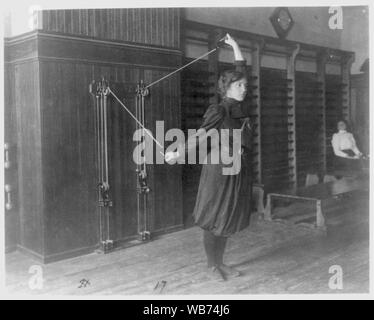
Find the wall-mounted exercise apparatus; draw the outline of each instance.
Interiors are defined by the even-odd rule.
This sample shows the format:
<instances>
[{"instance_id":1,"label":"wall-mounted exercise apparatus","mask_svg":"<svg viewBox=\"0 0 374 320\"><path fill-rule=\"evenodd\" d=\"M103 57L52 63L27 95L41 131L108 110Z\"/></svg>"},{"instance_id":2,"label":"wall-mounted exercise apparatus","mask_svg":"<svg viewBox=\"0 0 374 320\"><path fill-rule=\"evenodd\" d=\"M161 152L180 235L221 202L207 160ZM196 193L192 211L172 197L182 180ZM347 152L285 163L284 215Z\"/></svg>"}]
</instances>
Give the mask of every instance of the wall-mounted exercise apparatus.
<instances>
[{"instance_id":1,"label":"wall-mounted exercise apparatus","mask_svg":"<svg viewBox=\"0 0 374 320\"><path fill-rule=\"evenodd\" d=\"M4 140L10 143L9 159L12 163L12 170L18 168L15 181L7 180L12 189L10 194L13 206L6 218L7 232L7 247L24 251L43 262L50 262L96 251L107 239L107 248L111 246L110 239L116 248L138 243L137 190L136 166L132 158L134 146L132 136L136 129L136 123L119 104L112 94L107 96L107 140L109 199L113 205L109 207L109 233L109 237L100 235L99 211L107 208L98 206L98 183L103 181L99 179L96 157L97 149L94 106L88 88L93 79L100 80L104 77L113 91L122 99L126 96L131 111L135 116L136 85L142 80L149 84L177 69L182 63L182 53L180 49L180 10L176 8L139 8L137 9L47 10L42 12L43 19L37 30L5 40L6 82L6 123L15 127ZM161 165L147 167L147 183L151 191L148 195L148 223L154 237L183 228L181 167ZM180 127L180 82L177 74L173 81L166 80L156 84L152 94L146 98L152 106L145 115L151 131L158 119L164 119L170 128ZM120 90L126 82L133 84L131 96Z\"/></svg>"},{"instance_id":2,"label":"wall-mounted exercise apparatus","mask_svg":"<svg viewBox=\"0 0 374 320\"><path fill-rule=\"evenodd\" d=\"M103 80L98 82L93 82L90 86L89 90L93 98L95 121L96 151L97 166L98 184L97 183L98 191L99 221L99 227L100 247L103 252L107 252L113 249L113 240L110 233L110 209L113 205L112 201L110 198L109 167L108 146L108 95L109 93L107 81Z\"/></svg>"},{"instance_id":3,"label":"wall-mounted exercise apparatus","mask_svg":"<svg viewBox=\"0 0 374 320\"><path fill-rule=\"evenodd\" d=\"M225 38L221 38L213 49L192 61L149 84L145 84L143 80L140 81L133 93L135 96L135 114L133 114L127 105L126 99L121 100L111 88L110 83L104 79L100 81L93 81L89 87L89 91L93 97L95 112L95 126L97 150L98 184L99 221L101 250L105 253L113 249L114 242L111 236L110 217L111 214L110 209L113 205L110 195L110 190L109 171L110 159L108 153L108 96L110 96L120 104L120 105L135 122L136 126L136 132L141 132L141 136L139 140L139 144L145 144L145 135L149 137L160 147L162 151L158 150L164 157L164 147L160 142L156 140L152 133L146 128L145 99L149 94L151 87L169 78L209 55L217 51L222 44ZM137 156L136 167L137 183L136 187L137 193L137 219L139 240L144 242L151 240L151 233L149 220L148 203L148 195L151 190L147 182L147 161L146 157L147 151L145 150L142 156L138 151ZM130 91L127 87L125 91Z\"/></svg>"},{"instance_id":4,"label":"wall-mounted exercise apparatus","mask_svg":"<svg viewBox=\"0 0 374 320\"><path fill-rule=\"evenodd\" d=\"M95 128L97 147L98 189L99 223L101 250L105 253L113 249L114 242L111 235L111 226L110 228L111 214L110 209L113 205L110 195L109 167L110 159L108 153L108 98L116 99L135 121L136 125L136 132L141 132L140 143L144 143L145 134L148 134L160 147L164 148L159 142L154 139L153 135L146 130L145 125L145 98L149 92L142 80L136 87L132 86L126 88L126 92L132 89L135 96L135 115L125 105L125 98L122 102L110 88L109 82L104 79L100 81L94 81L89 85L89 90L93 97L93 102L95 114ZM141 155L137 153L136 171L137 181L136 189L137 191L137 216L138 234L141 241L145 241L150 240L151 236L147 206L147 194L151 191L147 181L146 151L143 156L145 161L140 161Z\"/></svg>"}]
</instances>

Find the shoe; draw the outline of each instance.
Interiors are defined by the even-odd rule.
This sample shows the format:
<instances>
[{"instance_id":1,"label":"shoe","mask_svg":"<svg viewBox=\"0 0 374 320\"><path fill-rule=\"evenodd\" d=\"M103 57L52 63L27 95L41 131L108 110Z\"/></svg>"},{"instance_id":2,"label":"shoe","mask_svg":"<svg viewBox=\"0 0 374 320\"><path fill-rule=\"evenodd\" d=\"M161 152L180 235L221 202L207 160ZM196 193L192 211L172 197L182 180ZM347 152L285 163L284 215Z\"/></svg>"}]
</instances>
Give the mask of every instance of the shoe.
<instances>
[{"instance_id":1,"label":"shoe","mask_svg":"<svg viewBox=\"0 0 374 320\"><path fill-rule=\"evenodd\" d=\"M210 279L215 281L222 282L226 280L223 274L223 273L218 267L214 266L212 267L208 267L207 272L208 275Z\"/></svg>"},{"instance_id":2,"label":"shoe","mask_svg":"<svg viewBox=\"0 0 374 320\"><path fill-rule=\"evenodd\" d=\"M225 276L230 277L237 277L241 276L241 272L232 267L228 266L224 264L223 264L218 267L222 272L223 272Z\"/></svg>"}]
</instances>

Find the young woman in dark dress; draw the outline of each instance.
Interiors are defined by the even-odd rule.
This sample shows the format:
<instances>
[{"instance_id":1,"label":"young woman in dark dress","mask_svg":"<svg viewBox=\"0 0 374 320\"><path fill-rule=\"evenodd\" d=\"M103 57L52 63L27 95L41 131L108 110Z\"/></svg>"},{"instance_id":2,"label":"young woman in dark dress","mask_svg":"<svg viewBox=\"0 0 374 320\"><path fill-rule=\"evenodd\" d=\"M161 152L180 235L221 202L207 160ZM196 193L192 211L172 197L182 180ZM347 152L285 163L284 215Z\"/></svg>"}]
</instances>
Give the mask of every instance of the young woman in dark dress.
<instances>
[{"instance_id":1,"label":"young woman in dark dress","mask_svg":"<svg viewBox=\"0 0 374 320\"><path fill-rule=\"evenodd\" d=\"M220 103L209 106L204 116L203 123L201 127L194 136L190 136L183 151L171 152L166 153L165 158L167 162L173 162L195 148L197 143L200 145L208 140L209 130L216 129L219 134L214 139L210 135L211 140L209 153L203 165L195 207L193 214L196 224L203 229L204 246L208 262L208 273L212 279L221 281L228 277L233 277L241 275L238 271L223 263L223 257L228 237L240 231L249 226L251 209L252 181L252 170L250 153L251 145L251 130L248 119L241 111L240 104L245 98L247 91L246 62L238 45L231 36L227 34L225 42L232 47L235 59L235 69L223 72L218 81L218 88L221 99ZM223 170L231 166L222 160L226 154L238 159L231 165L232 171L225 175ZM241 137L239 147L233 138L233 129L238 129ZM220 162L212 164L212 155L221 155ZM223 142L223 136L228 133L225 141L229 141L228 145Z\"/></svg>"}]
</instances>

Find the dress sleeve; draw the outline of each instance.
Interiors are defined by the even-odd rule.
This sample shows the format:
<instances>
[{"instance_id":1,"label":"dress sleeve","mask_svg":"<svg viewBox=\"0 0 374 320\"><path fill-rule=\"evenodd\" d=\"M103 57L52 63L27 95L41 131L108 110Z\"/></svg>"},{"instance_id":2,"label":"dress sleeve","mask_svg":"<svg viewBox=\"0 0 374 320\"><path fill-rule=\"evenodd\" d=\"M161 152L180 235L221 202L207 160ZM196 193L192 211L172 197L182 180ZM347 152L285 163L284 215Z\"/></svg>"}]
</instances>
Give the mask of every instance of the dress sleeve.
<instances>
[{"instance_id":1,"label":"dress sleeve","mask_svg":"<svg viewBox=\"0 0 374 320\"><path fill-rule=\"evenodd\" d=\"M223 106L217 105L211 105L207 110L203 117L203 123L196 133L188 137L188 138L184 146L180 150L180 157L184 157L189 151L196 149L197 145L205 141L208 137L207 132L212 129L219 129L225 117L226 112Z\"/></svg>"},{"instance_id":2,"label":"dress sleeve","mask_svg":"<svg viewBox=\"0 0 374 320\"><path fill-rule=\"evenodd\" d=\"M334 153L336 156L345 158L348 156L345 153L340 150L339 140L339 136L336 134L334 134L332 140L332 145Z\"/></svg>"},{"instance_id":3,"label":"dress sleeve","mask_svg":"<svg viewBox=\"0 0 374 320\"><path fill-rule=\"evenodd\" d=\"M358 148L354 137L353 134L350 134L350 138L352 143L352 149L354 153L355 153L358 157L361 153Z\"/></svg>"},{"instance_id":4,"label":"dress sleeve","mask_svg":"<svg viewBox=\"0 0 374 320\"><path fill-rule=\"evenodd\" d=\"M207 131L213 128L219 128L222 123L224 119L226 111L225 110L223 106L217 105L213 105L209 106L203 117L203 122L200 128L200 129L204 129Z\"/></svg>"}]
</instances>

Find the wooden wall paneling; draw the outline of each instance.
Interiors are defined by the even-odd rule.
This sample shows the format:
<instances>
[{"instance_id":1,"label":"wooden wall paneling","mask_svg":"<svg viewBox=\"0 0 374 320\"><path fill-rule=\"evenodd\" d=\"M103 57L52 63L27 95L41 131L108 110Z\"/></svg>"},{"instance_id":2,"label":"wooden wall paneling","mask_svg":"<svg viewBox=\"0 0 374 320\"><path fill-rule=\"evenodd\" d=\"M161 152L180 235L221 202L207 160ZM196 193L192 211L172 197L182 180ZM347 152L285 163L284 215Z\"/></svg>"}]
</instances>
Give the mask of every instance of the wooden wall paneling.
<instances>
[{"instance_id":1,"label":"wooden wall paneling","mask_svg":"<svg viewBox=\"0 0 374 320\"><path fill-rule=\"evenodd\" d=\"M19 202L18 179L18 171L17 148L18 143L17 138L17 115L14 101L15 97L15 87L14 66L5 61L4 68L4 150L5 155L4 166L4 183L11 189L6 189L4 205L5 225L5 251L8 252L15 250L19 241ZM7 190L9 190L9 196L7 191Z\"/></svg>"},{"instance_id":2,"label":"wooden wall paneling","mask_svg":"<svg viewBox=\"0 0 374 320\"><path fill-rule=\"evenodd\" d=\"M181 122L181 95L180 84L181 78L179 74L174 77L174 79L170 79L169 84L170 96L169 119L172 121L173 127L177 128L182 129ZM175 212L179 212L179 215L171 215L173 218L172 225L180 227L184 226L183 225L183 194L181 177L183 167L179 166L172 169L171 174L171 178L173 182L172 188L175 188L176 195L178 195L178 200L174 201L175 196L171 195L171 202L174 203L174 208Z\"/></svg>"},{"instance_id":3,"label":"wooden wall paneling","mask_svg":"<svg viewBox=\"0 0 374 320\"><path fill-rule=\"evenodd\" d=\"M270 55L276 55L283 54L287 53L287 48L295 46L299 44L301 48L301 51L299 55L300 59L310 60L311 56L322 49L323 50L328 48L326 47L310 44L311 43L300 42L284 39L280 39L276 37L268 36L230 28L225 27L225 31L232 35L237 39L241 39L249 41L265 41L268 47L268 45L273 48L266 50ZM203 23L198 22L190 20L184 20L183 23L184 28L195 31L206 33L208 33L213 30L222 28L222 26ZM333 54L339 57L348 53L353 53L344 50L332 49Z\"/></svg>"},{"instance_id":4,"label":"wooden wall paneling","mask_svg":"<svg viewBox=\"0 0 374 320\"><path fill-rule=\"evenodd\" d=\"M80 11L76 10L71 10L71 14L72 18L71 17L72 23L72 29L71 33L74 34L81 34L81 24L80 15Z\"/></svg>"},{"instance_id":5,"label":"wooden wall paneling","mask_svg":"<svg viewBox=\"0 0 374 320\"><path fill-rule=\"evenodd\" d=\"M351 119L354 129L354 134L355 134L358 146L361 152L365 154L369 154L370 146L369 148L370 140L370 136L369 132L370 124L369 91L369 73L365 72L357 75L352 75L351 80L351 102L352 114L351 112L352 119Z\"/></svg>"},{"instance_id":6,"label":"wooden wall paneling","mask_svg":"<svg viewBox=\"0 0 374 320\"><path fill-rule=\"evenodd\" d=\"M137 237L136 187L136 176L135 171L136 167L132 160L133 151L136 145L132 138L135 128L135 123L126 112L118 103L114 103L111 108L110 124L111 136L110 148L111 152L111 173L113 204L113 224L115 240L120 244L127 239ZM157 233L164 232L170 228L178 228L182 226L181 192L180 170L179 166L171 166L166 165L147 165L148 181L151 191L148 196L148 207L151 226L151 231ZM145 98L146 118L146 127L156 134L155 128L156 120L165 120L165 131L171 128L180 128L180 119L178 115L180 111L178 91L178 76L176 82L175 78L167 80L152 87L149 96ZM115 71L108 67L101 67L95 71L95 77L100 75L120 82L115 84L119 86L124 81L130 81L135 84L142 79L147 83L157 80L168 73L167 71L160 71L148 69L137 69L133 68L129 71ZM135 101L128 94L127 102L131 111L135 114Z\"/></svg>"},{"instance_id":7,"label":"wooden wall paneling","mask_svg":"<svg viewBox=\"0 0 374 320\"><path fill-rule=\"evenodd\" d=\"M130 239L137 238L137 229L138 225L136 199L137 195L136 188L136 166L132 159L133 151L136 143L132 141L135 130L135 123L119 103L110 95L108 98L108 139L109 161L109 173L110 195L113 205L110 209L110 236L115 242L115 246L119 246ZM107 79L112 90L118 98L120 98L133 114L135 114L135 86L143 76L143 70L138 68L125 68L115 67L111 65L103 65L99 66L94 66L94 79ZM126 88L133 86L132 93L127 93Z\"/></svg>"},{"instance_id":8,"label":"wooden wall paneling","mask_svg":"<svg viewBox=\"0 0 374 320\"><path fill-rule=\"evenodd\" d=\"M92 80L106 78L110 81L119 82L137 81L145 78L145 70L155 79L180 65L180 52L176 50L162 49L151 47L135 47L125 44L96 42L91 39L51 34L41 31L7 41L6 59L14 66L15 74L14 81L17 94L14 102L17 113L17 131L19 170L18 176L20 199L20 248L32 254L45 263L89 252L98 247L97 181L95 159L94 111L88 88ZM112 220L114 236L119 242L136 236L136 209L130 200L136 197L135 170L131 166L133 148L131 122L127 114L120 116L118 108L110 108L110 112L115 112L112 136L113 150L120 146L120 153L112 155L120 168L112 168L112 176L118 175L117 188L112 188L119 204ZM168 166L161 166L154 171L161 176L154 188L156 194L153 202L161 201L163 206L154 207L154 231L164 232L181 226L181 203L180 168L164 169ZM151 124L155 118L167 116L170 127L180 127L178 77L162 85L158 94L164 96L164 100L159 99L158 105L151 107L152 119L146 119ZM165 185L172 190L163 201L158 198ZM83 11L79 19L82 32L84 21ZM156 181L151 172L150 180ZM166 175L168 183L164 182Z\"/></svg>"},{"instance_id":9,"label":"wooden wall paneling","mask_svg":"<svg viewBox=\"0 0 374 320\"><path fill-rule=\"evenodd\" d=\"M44 254L44 246L43 209L44 211L43 194L42 165L41 116L39 106L40 83L39 82L39 62L35 61L15 65L15 104L17 115L17 139L18 143L17 147L18 171L20 227L20 237L18 245L20 249L31 253L38 258L42 258Z\"/></svg>"},{"instance_id":10,"label":"wooden wall paneling","mask_svg":"<svg viewBox=\"0 0 374 320\"><path fill-rule=\"evenodd\" d=\"M73 10L65 10L64 13L64 32L70 34L72 34L74 29L74 24L77 22L73 20Z\"/></svg>"},{"instance_id":11,"label":"wooden wall paneling","mask_svg":"<svg viewBox=\"0 0 374 320\"><path fill-rule=\"evenodd\" d=\"M131 238L136 238L138 225L136 200L137 196L136 185L136 166L133 160L133 152L135 145L133 141L133 135L135 131L135 123L121 105L110 95L109 98L108 125L109 172L110 194L114 206L110 208L111 224L111 237L118 244ZM141 76L138 69L131 68L130 70L121 70L114 69L105 71L101 69L102 76L113 79L109 83L112 90L122 101L131 112L135 115L135 87ZM131 93L127 93L127 88L132 88Z\"/></svg>"},{"instance_id":12,"label":"wooden wall paneling","mask_svg":"<svg viewBox=\"0 0 374 320\"><path fill-rule=\"evenodd\" d=\"M155 165L148 166L148 170L150 177L150 184L151 191L149 195L150 199L152 214L152 218L153 223L152 228L152 232L153 232L160 228L163 222L167 225L169 224L168 210L165 210L165 206L172 203L172 202L167 203L169 195L167 190L169 190L166 186L168 183L170 166L169 170L165 170L167 165L163 166ZM166 125L170 125L169 120L165 113L167 98L166 96L167 92L165 89L169 80L165 80L153 86L150 90L150 95L146 100L146 125L155 135L156 131L155 120L164 120ZM157 71L152 71L149 78L145 80L149 83L158 80L167 74L167 72ZM158 195L157 192L158 190L163 190ZM165 127L165 133L169 128ZM154 152L156 149L154 144L154 146ZM163 182L165 186L161 186ZM159 214L155 214L157 210ZM164 217L166 221L162 221Z\"/></svg>"},{"instance_id":13,"label":"wooden wall paneling","mask_svg":"<svg viewBox=\"0 0 374 320\"><path fill-rule=\"evenodd\" d=\"M84 9L62 10L44 10L42 13L43 19L42 30L48 32L54 32L67 34L88 36L101 39L141 43L151 45L174 48L179 48L180 18L180 8L148 8L118 9L109 8L107 9Z\"/></svg>"},{"instance_id":14,"label":"wooden wall paneling","mask_svg":"<svg viewBox=\"0 0 374 320\"><path fill-rule=\"evenodd\" d=\"M149 199L149 215L151 223L151 231L157 234L169 228L180 228L182 225L182 199L181 182L179 178L181 175L181 169L178 165L173 166L166 164L163 165L156 164L147 166L149 180L148 181L151 191L148 195ZM156 121L164 121L165 128L165 132L172 128L180 128L180 106L178 93L179 79L178 75L157 84L151 87L149 96L145 98L146 120L146 127L156 135ZM170 73L166 71L146 70L141 78L148 84ZM154 154L153 161L156 162L156 158L160 158L160 155ZM159 152L160 149L154 145L154 153Z\"/></svg>"},{"instance_id":15,"label":"wooden wall paneling","mask_svg":"<svg viewBox=\"0 0 374 320\"><path fill-rule=\"evenodd\" d=\"M86 240L89 245L96 244L98 241L98 228L97 205L96 201L97 197L97 182L95 174L94 176L95 165L92 163L95 156L96 147L94 131L94 112L91 98L89 94L87 94L87 85L93 80L93 69L92 65L83 63L75 63L75 77L76 79L74 93L79 120L77 131L81 140L87 141L86 145L81 144L79 147L80 151L80 160L82 175L82 188L83 186L85 200L84 205L86 206L85 210L84 219L87 224L85 231Z\"/></svg>"},{"instance_id":16,"label":"wooden wall paneling","mask_svg":"<svg viewBox=\"0 0 374 320\"><path fill-rule=\"evenodd\" d=\"M46 240L45 251L46 259L53 260L55 255L70 255L79 252L92 250L97 244L96 189L94 153L95 148L93 115L90 98L87 89L92 77L92 68L86 65L78 65L74 63L51 61L42 61L41 66L41 88L43 164L44 209Z\"/></svg>"}]
</instances>

